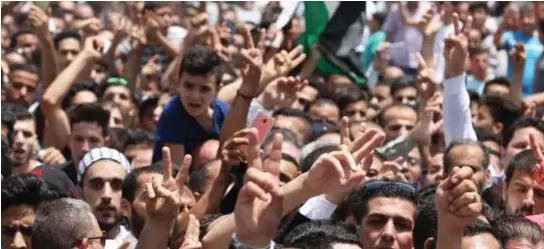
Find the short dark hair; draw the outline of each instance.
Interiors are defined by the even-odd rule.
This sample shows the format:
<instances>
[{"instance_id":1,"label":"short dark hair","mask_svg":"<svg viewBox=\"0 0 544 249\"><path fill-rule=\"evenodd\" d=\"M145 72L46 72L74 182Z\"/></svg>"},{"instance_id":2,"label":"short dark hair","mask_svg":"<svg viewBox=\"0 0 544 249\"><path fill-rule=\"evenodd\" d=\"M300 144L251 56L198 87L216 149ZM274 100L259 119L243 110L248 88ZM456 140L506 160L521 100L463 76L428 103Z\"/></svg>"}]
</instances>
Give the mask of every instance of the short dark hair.
<instances>
[{"instance_id":1,"label":"short dark hair","mask_svg":"<svg viewBox=\"0 0 544 249\"><path fill-rule=\"evenodd\" d=\"M386 126L385 125L385 114L391 109L396 108L400 108L409 109L416 113L416 116L419 116L418 112L415 107L410 105L399 103L393 103L393 104L386 107L379 111L376 117L376 123L382 127Z\"/></svg>"},{"instance_id":2,"label":"short dark hair","mask_svg":"<svg viewBox=\"0 0 544 249\"><path fill-rule=\"evenodd\" d=\"M311 152L301 160L301 171L304 173L308 171L309 171L312 166L321 155L327 153L340 150L339 146L335 145L326 145L328 146L323 146L314 150Z\"/></svg>"},{"instance_id":3,"label":"short dark hair","mask_svg":"<svg viewBox=\"0 0 544 249\"><path fill-rule=\"evenodd\" d=\"M10 146L9 141L6 136L2 136L1 139L1 173L2 177L10 177L12 174L12 162L10 154Z\"/></svg>"},{"instance_id":4,"label":"short dark hair","mask_svg":"<svg viewBox=\"0 0 544 249\"><path fill-rule=\"evenodd\" d=\"M170 5L170 3L168 2L152 1L149 1L144 3L143 11L153 11L158 8L165 7L171 6Z\"/></svg>"},{"instance_id":5,"label":"short dark hair","mask_svg":"<svg viewBox=\"0 0 544 249\"><path fill-rule=\"evenodd\" d=\"M315 78L312 78L308 80L309 82L308 86L309 86L315 89L318 93L318 98L330 98L330 95L329 90L326 85L322 81Z\"/></svg>"},{"instance_id":6,"label":"short dark hair","mask_svg":"<svg viewBox=\"0 0 544 249\"><path fill-rule=\"evenodd\" d=\"M265 139L262 144L263 149L264 148L271 144L273 141L276 134L280 134L283 136L283 140L284 142L288 142L292 144L296 147L300 149L302 145L301 141L299 141L295 133L292 131L288 129L284 128L273 127L266 138Z\"/></svg>"},{"instance_id":7,"label":"short dark hair","mask_svg":"<svg viewBox=\"0 0 544 249\"><path fill-rule=\"evenodd\" d=\"M444 171L445 174L449 174L454 166L452 162L452 159L450 154L452 149L459 146L472 146L477 147L481 149L483 154L483 165L484 169L487 169L489 165L489 152L487 148L481 142L473 140L467 139L459 139L461 140L456 140L450 143L450 144L446 149L444 153L443 159Z\"/></svg>"},{"instance_id":8,"label":"short dark hair","mask_svg":"<svg viewBox=\"0 0 544 249\"><path fill-rule=\"evenodd\" d=\"M544 133L544 121L539 118L533 117L522 117L516 121L512 124L510 129L511 133L504 134L503 140L505 145L507 146L515 133L518 129L529 128L527 127L532 127L538 130L539 132Z\"/></svg>"},{"instance_id":9,"label":"short dark hair","mask_svg":"<svg viewBox=\"0 0 544 249\"><path fill-rule=\"evenodd\" d=\"M499 240L497 235L490 224L478 218L477 218L468 226L464 229L463 236L466 237L471 237L476 236L482 234L489 234L493 236L497 241L499 245L501 244Z\"/></svg>"},{"instance_id":10,"label":"short dark hair","mask_svg":"<svg viewBox=\"0 0 544 249\"><path fill-rule=\"evenodd\" d=\"M154 142L154 135L151 133L143 131L137 130L136 131L132 130L127 132L127 134L125 142L123 147L123 151L127 149L128 146L135 145L141 145L141 144L149 146L153 146Z\"/></svg>"},{"instance_id":11,"label":"short dark hair","mask_svg":"<svg viewBox=\"0 0 544 249\"><path fill-rule=\"evenodd\" d=\"M304 139L305 140L300 142L305 143L309 138L311 134L311 128L312 120L308 113L305 112L297 109L289 108L281 108L273 112L272 116L276 118L279 116L292 117L298 118L302 120L306 124L307 128L307 133L304 138Z\"/></svg>"},{"instance_id":12,"label":"short dark hair","mask_svg":"<svg viewBox=\"0 0 544 249\"><path fill-rule=\"evenodd\" d=\"M162 166L158 164L133 169L125 178L122 185L122 198L127 200L132 203L135 198L135 194L138 187L138 177L143 174L150 173L155 173L162 174L163 170Z\"/></svg>"},{"instance_id":13,"label":"short dark hair","mask_svg":"<svg viewBox=\"0 0 544 249\"><path fill-rule=\"evenodd\" d=\"M372 199L380 197L391 198L399 199L408 201L414 205L414 207L417 207L417 194L415 190L411 185L405 183L395 182L391 182L374 180L366 183L363 186L356 190L359 197L360 198L356 198L353 204L353 214L359 224L368 213L368 204ZM380 184L381 186L374 188L369 188L374 184ZM414 212L414 218L417 213Z\"/></svg>"},{"instance_id":14,"label":"short dark hair","mask_svg":"<svg viewBox=\"0 0 544 249\"><path fill-rule=\"evenodd\" d=\"M37 68L32 64L19 64L15 63L9 65L10 69L10 73L14 72L15 71L22 71L37 75L39 76L40 75Z\"/></svg>"},{"instance_id":15,"label":"short dark hair","mask_svg":"<svg viewBox=\"0 0 544 249\"><path fill-rule=\"evenodd\" d=\"M394 96L396 92L402 89L407 88L413 88L417 89L415 78L413 76L405 75L401 77L393 80L390 88L390 92L391 96Z\"/></svg>"},{"instance_id":16,"label":"short dark hair","mask_svg":"<svg viewBox=\"0 0 544 249\"><path fill-rule=\"evenodd\" d=\"M348 244L360 246L360 240L358 230L356 226L346 224L340 221L330 220L316 220L307 222L296 227L288 234L284 240L284 246L305 249L332 249L334 244Z\"/></svg>"},{"instance_id":17,"label":"short dark hair","mask_svg":"<svg viewBox=\"0 0 544 249\"><path fill-rule=\"evenodd\" d=\"M387 17L386 13L382 12L377 12L372 15L372 20L373 20L377 21L380 26L381 27L385 21L386 17Z\"/></svg>"},{"instance_id":18,"label":"short dark hair","mask_svg":"<svg viewBox=\"0 0 544 249\"><path fill-rule=\"evenodd\" d=\"M59 48L59 44L64 40L70 38L72 38L76 40L81 44L82 43L82 39L81 35L77 32L72 30L63 30L54 37L54 41L53 39L55 49L57 49Z\"/></svg>"},{"instance_id":19,"label":"short dark hair","mask_svg":"<svg viewBox=\"0 0 544 249\"><path fill-rule=\"evenodd\" d=\"M75 124L84 122L91 123L95 123L102 128L102 134L105 138L108 134L108 127L110 115L110 112L106 110L98 103L83 103L73 106L68 112L69 119L70 121L70 125L72 129Z\"/></svg>"},{"instance_id":20,"label":"short dark hair","mask_svg":"<svg viewBox=\"0 0 544 249\"><path fill-rule=\"evenodd\" d=\"M220 57L211 49L206 46L200 45L196 45L191 47L183 57L181 64L180 73L180 79L184 72L191 75L205 75L214 74L216 78L216 83L218 84L222 81L221 61Z\"/></svg>"},{"instance_id":21,"label":"short dark hair","mask_svg":"<svg viewBox=\"0 0 544 249\"><path fill-rule=\"evenodd\" d=\"M363 101L368 102L368 96L365 94L366 93L356 86L352 84L344 84L346 85L342 85L338 86L338 88L335 92L334 100L338 105L339 108L342 113L347 107L347 106L351 104L356 102Z\"/></svg>"},{"instance_id":22,"label":"short dark hair","mask_svg":"<svg viewBox=\"0 0 544 249\"><path fill-rule=\"evenodd\" d=\"M471 58L474 56L482 54L489 54L489 51L487 49L480 47L473 47L469 49L469 54Z\"/></svg>"},{"instance_id":23,"label":"short dark hair","mask_svg":"<svg viewBox=\"0 0 544 249\"><path fill-rule=\"evenodd\" d=\"M418 202L416 214L416 218L414 224L414 228L412 232L414 248L419 249L423 249L425 242L428 238L435 238L437 234L438 221L436 208L434 204L435 196L436 191L438 186L437 184L432 184L423 188L418 191Z\"/></svg>"},{"instance_id":24,"label":"short dark hair","mask_svg":"<svg viewBox=\"0 0 544 249\"><path fill-rule=\"evenodd\" d=\"M509 133L510 131L508 128L520 117L521 113L521 109L517 106L509 99L505 97L501 96L496 96L492 95L490 96L486 96L480 101L480 105L484 105L488 107L490 114L494 121L502 124L503 126L502 134Z\"/></svg>"},{"instance_id":25,"label":"short dark hair","mask_svg":"<svg viewBox=\"0 0 544 249\"><path fill-rule=\"evenodd\" d=\"M29 34L36 34L31 29L27 28L23 28L19 30L12 34L10 42L10 48L14 48L17 47L17 38L22 35Z\"/></svg>"},{"instance_id":26,"label":"short dark hair","mask_svg":"<svg viewBox=\"0 0 544 249\"><path fill-rule=\"evenodd\" d=\"M27 205L36 208L43 202L58 199L66 196L57 191L53 190L42 178L41 178L28 173L24 174L14 175L5 178L1 185L2 193L1 200L2 198L1 207L3 213L8 207L19 205Z\"/></svg>"},{"instance_id":27,"label":"short dark hair","mask_svg":"<svg viewBox=\"0 0 544 249\"><path fill-rule=\"evenodd\" d=\"M98 100L98 85L92 82L76 82L70 89L62 102L62 106L64 110L65 109L69 108L69 106L71 106L73 99L79 92L88 91L94 94L97 98Z\"/></svg>"},{"instance_id":28,"label":"short dark hair","mask_svg":"<svg viewBox=\"0 0 544 249\"><path fill-rule=\"evenodd\" d=\"M511 83L507 78L503 77L496 77L486 82L483 90L483 94L486 95L487 95L489 87L492 85L498 85L503 86L509 89L511 89Z\"/></svg>"},{"instance_id":29,"label":"short dark hair","mask_svg":"<svg viewBox=\"0 0 544 249\"><path fill-rule=\"evenodd\" d=\"M469 6L469 11L470 13L474 13L477 9L482 9L487 13L489 13L489 7L487 6L487 2L471 2Z\"/></svg>"},{"instance_id":30,"label":"short dark hair","mask_svg":"<svg viewBox=\"0 0 544 249\"><path fill-rule=\"evenodd\" d=\"M507 245L508 242L512 240L521 239L527 240L529 242L534 245L544 242L544 230L536 223L525 218L516 216L508 216L492 221L492 225L497 234L499 239L503 246Z\"/></svg>"},{"instance_id":31,"label":"short dark hair","mask_svg":"<svg viewBox=\"0 0 544 249\"><path fill-rule=\"evenodd\" d=\"M516 171L520 171L524 173L531 174L536 163L536 160L531 150L524 150L514 156L509 162L505 170L505 183L508 185L511 181L513 176Z\"/></svg>"}]
</instances>

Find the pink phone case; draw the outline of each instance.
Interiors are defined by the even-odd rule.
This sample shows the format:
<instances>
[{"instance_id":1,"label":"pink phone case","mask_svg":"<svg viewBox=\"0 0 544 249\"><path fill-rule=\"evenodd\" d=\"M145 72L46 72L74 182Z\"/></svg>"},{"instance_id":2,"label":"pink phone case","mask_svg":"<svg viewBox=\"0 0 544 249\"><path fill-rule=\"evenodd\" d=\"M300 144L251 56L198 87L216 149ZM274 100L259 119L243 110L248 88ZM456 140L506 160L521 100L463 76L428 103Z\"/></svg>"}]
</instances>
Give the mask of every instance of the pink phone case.
<instances>
[{"instance_id":1,"label":"pink phone case","mask_svg":"<svg viewBox=\"0 0 544 249\"><path fill-rule=\"evenodd\" d=\"M258 142L261 144L266 138L270 132L274 125L275 121L276 120L267 114L261 111L259 111L257 115L253 121L252 122L250 127L258 128L257 129L259 134L258 135ZM243 151L247 151L247 145L243 145L239 148Z\"/></svg>"}]
</instances>

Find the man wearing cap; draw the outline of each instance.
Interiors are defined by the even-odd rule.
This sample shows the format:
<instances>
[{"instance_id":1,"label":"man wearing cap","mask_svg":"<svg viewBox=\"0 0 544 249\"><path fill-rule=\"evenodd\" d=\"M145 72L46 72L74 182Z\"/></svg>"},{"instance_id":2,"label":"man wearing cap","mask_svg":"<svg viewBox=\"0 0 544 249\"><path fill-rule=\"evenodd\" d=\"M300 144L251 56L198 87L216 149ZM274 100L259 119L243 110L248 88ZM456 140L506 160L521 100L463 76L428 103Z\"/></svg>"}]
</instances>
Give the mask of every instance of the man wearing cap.
<instances>
[{"instance_id":1,"label":"man wearing cap","mask_svg":"<svg viewBox=\"0 0 544 249\"><path fill-rule=\"evenodd\" d=\"M99 147L91 150L83 156L78 166L77 173L81 196L91 207L101 229L105 231L106 242L105 249L116 248L126 240L130 240L132 246L136 246L136 240L126 228L121 225L122 218L121 211L122 186L124 178L131 170L130 164L124 155L117 150L105 147Z\"/></svg>"},{"instance_id":2,"label":"man wearing cap","mask_svg":"<svg viewBox=\"0 0 544 249\"><path fill-rule=\"evenodd\" d=\"M122 113L126 113L132 116L135 114L135 99L132 91L129 85L129 81L123 77L115 76L109 76L105 81L102 88L101 95L104 101L112 101L120 105Z\"/></svg>"}]
</instances>

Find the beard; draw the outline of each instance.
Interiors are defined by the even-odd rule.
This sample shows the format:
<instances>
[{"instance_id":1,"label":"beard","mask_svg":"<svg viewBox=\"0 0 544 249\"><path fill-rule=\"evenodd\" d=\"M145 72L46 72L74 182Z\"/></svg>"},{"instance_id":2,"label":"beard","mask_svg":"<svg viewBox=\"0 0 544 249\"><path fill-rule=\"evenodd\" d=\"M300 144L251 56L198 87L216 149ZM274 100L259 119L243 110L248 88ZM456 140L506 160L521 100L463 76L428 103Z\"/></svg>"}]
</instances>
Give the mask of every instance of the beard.
<instances>
[{"instance_id":1,"label":"beard","mask_svg":"<svg viewBox=\"0 0 544 249\"><path fill-rule=\"evenodd\" d=\"M97 209L97 213L96 217L101 230L108 231L113 228L114 228L120 224L123 218L123 217L118 210L111 206L107 204L101 204ZM107 212L105 211L115 213L111 216L109 215L105 217L103 216L106 216L100 212Z\"/></svg>"},{"instance_id":2,"label":"beard","mask_svg":"<svg viewBox=\"0 0 544 249\"><path fill-rule=\"evenodd\" d=\"M134 207L132 207L132 215L130 219L130 229L134 237L138 238L140 234L143 229L145 222L145 218L139 214L138 213Z\"/></svg>"}]
</instances>

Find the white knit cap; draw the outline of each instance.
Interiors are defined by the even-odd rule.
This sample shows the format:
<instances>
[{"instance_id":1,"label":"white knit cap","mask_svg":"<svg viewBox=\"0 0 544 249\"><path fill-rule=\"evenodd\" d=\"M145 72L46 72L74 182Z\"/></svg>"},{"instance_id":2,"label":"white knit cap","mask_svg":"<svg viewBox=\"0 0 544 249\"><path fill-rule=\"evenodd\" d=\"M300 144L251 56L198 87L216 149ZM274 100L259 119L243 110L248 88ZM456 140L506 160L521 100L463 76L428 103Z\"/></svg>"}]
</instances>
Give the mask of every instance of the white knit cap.
<instances>
[{"instance_id":1,"label":"white knit cap","mask_svg":"<svg viewBox=\"0 0 544 249\"><path fill-rule=\"evenodd\" d=\"M106 147L98 147L100 148L95 148L86 153L83 158L80 162L78 168L78 172L77 178L78 182L80 182L85 171L95 163L102 160L110 160L119 163L123 167L127 174L130 173L131 169L130 163L124 155L118 151L114 149Z\"/></svg>"}]
</instances>

